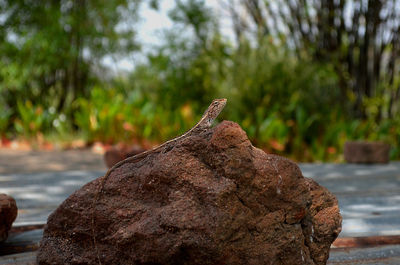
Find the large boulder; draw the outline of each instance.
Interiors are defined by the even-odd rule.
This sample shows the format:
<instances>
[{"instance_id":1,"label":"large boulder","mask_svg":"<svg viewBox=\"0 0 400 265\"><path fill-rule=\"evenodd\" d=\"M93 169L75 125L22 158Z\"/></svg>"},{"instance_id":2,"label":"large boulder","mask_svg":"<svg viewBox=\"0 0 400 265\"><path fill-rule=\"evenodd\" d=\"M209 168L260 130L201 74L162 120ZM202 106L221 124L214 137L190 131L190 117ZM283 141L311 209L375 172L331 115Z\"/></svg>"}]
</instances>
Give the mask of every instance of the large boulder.
<instances>
[{"instance_id":1,"label":"large boulder","mask_svg":"<svg viewBox=\"0 0 400 265\"><path fill-rule=\"evenodd\" d=\"M2 242L6 240L8 236L8 233L11 228L12 224L15 220L17 216L17 210L18 212L17 206L15 201L12 197L5 194L0 194L0 242Z\"/></svg>"},{"instance_id":2,"label":"large boulder","mask_svg":"<svg viewBox=\"0 0 400 265\"><path fill-rule=\"evenodd\" d=\"M333 195L313 181L303 177L299 167L291 161L279 156L266 154L261 150L252 146L246 134L236 123L225 121L214 128L183 139L162 152L149 154L145 159L135 163L126 163L112 172L108 179L99 178L87 184L73 194L49 217L37 259L39 264L288 264L325 264L328 258L330 246L341 230L341 218L336 200ZM103 180L104 187L99 195Z\"/></svg>"}]
</instances>

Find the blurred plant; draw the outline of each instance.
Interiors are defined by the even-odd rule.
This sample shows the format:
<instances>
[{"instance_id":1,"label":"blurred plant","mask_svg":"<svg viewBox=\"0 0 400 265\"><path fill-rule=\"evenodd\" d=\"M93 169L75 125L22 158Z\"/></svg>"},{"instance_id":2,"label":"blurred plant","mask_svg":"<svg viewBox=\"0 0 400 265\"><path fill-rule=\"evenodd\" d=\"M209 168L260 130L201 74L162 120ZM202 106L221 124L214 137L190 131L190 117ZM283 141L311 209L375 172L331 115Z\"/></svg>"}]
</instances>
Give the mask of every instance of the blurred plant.
<instances>
[{"instance_id":1,"label":"blurred plant","mask_svg":"<svg viewBox=\"0 0 400 265\"><path fill-rule=\"evenodd\" d=\"M138 44L134 39L136 16L140 0L117 0L113 1L87 0L72 1L68 0L46 0L40 1L6 0L0 3L0 95L9 106L16 106L18 101L28 99L32 101L34 105L40 105L46 108L54 105L57 112L66 112L76 98L87 96L90 88L95 82L100 74L105 70L101 62L104 56L125 56L138 49ZM123 20L125 26L119 27Z\"/></svg>"},{"instance_id":2,"label":"blurred plant","mask_svg":"<svg viewBox=\"0 0 400 265\"><path fill-rule=\"evenodd\" d=\"M150 51L145 60L136 63L132 73L111 78L105 75L99 60L105 55L132 51L136 48L132 40L133 27L124 34L115 30L120 18L118 13L135 14L138 1L120 0L91 9L99 1L46 1L29 5L23 0L7 1L0 8L0 14L6 14L0 23L6 27L0 28L0 100L0 132L33 139L42 135L84 135L87 142L101 141L107 143L134 142L150 146L149 142L161 142L181 134L193 126L213 98L226 97L230 102L220 117L238 122L246 131L254 144L268 151L303 161L340 161L344 141L357 139L386 141L392 145L391 158L400 158L400 120L398 116L399 103L394 100L399 97L400 77L398 72L392 71L375 84L372 92L360 102L360 94L345 86L355 78L347 74L335 60L326 60L336 55L324 53L324 60L316 60L317 51L308 46L303 49L301 43L293 43L299 35L289 36L261 30L273 24L263 24L263 19L254 21L258 26L250 38L245 24L240 24L240 16L235 19L236 44L222 37L216 16L203 0L179 0L169 15L174 23L173 30L164 31L164 42ZM362 115L357 117L352 110L359 105ZM158 8L159 0L149 2L153 8ZM250 18L265 14L252 12ZM248 5L248 10L257 11L254 5ZM392 60L390 69L397 69ZM288 19L288 25L297 21ZM245 1L252 4L259 1Z\"/></svg>"},{"instance_id":3,"label":"blurred plant","mask_svg":"<svg viewBox=\"0 0 400 265\"><path fill-rule=\"evenodd\" d=\"M17 101L17 113L18 117L15 121L14 126L16 131L27 138L33 139L36 138L44 132L48 132L53 123L55 113L51 114L48 110L44 109L41 105L34 106L30 100L24 101Z\"/></svg>"},{"instance_id":4,"label":"blurred plant","mask_svg":"<svg viewBox=\"0 0 400 265\"><path fill-rule=\"evenodd\" d=\"M156 141L165 140L169 137L174 137L190 126L190 121L192 117L190 104L174 111L169 111L160 106L143 95L139 89L128 91L119 89L125 86L129 86L126 82L119 80L113 89L105 89L99 86L93 87L89 98L85 99L81 98L76 102L78 111L75 114L75 122L85 137L88 142L100 141L110 143L120 142L121 141L130 142L134 141L139 142L146 140L151 140Z\"/></svg>"},{"instance_id":5,"label":"blurred plant","mask_svg":"<svg viewBox=\"0 0 400 265\"><path fill-rule=\"evenodd\" d=\"M112 142L114 137L121 136L125 133L122 125L124 118L124 110L125 106L122 95L117 93L113 90L106 89L96 86L92 88L89 98L79 98L76 102L76 107L78 110L74 116L76 124L85 136L87 141L91 142L95 141Z\"/></svg>"},{"instance_id":6,"label":"blurred plant","mask_svg":"<svg viewBox=\"0 0 400 265\"><path fill-rule=\"evenodd\" d=\"M386 106L379 106L373 111L380 115L394 116L400 112L400 88L399 84L400 48L400 9L395 7L400 6L400 0L378 1L361 1L355 0L333 1L294 0L288 1L236 0L220 0L229 13L237 42L244 38L249 39L256 43L262 42L265 37L270 37L281 46L285 46L294 52L298 58L311 58L311 63L328 63L334 66L333 70L339 80L338 84L342 101L347 101L348 94L352 94L353 100L347 110L352 118L366 118L365 99L380 97L389 99Z\"/></svg>"},{"instance_id":7,"label":"blurred plant","mask_svg":"<svg viewBox=\"0 0 400 265\"><path fill-rule=\"evenodd\" d=\"M329 65L319 65L313 64L306 60L299 59L289 50L274 45L268 37L260 46L253 47L249 42L243 41L238 49L232 56L232 61L228 70L231 74L225 85L232 101L230 111L235 120L240 122L247 131L253 141L271 151L280 154L289 153L295 158L302 160L316 159L303 151L311 147L313 140L322 142L321 137L329 128L330 119L330 113L340 113L339 94L336 75Z\"/></svg>"},{"instance_id":8,"label":"blurred plant","mask_svg":"<svg viewBox=\"0 0 400 265\"><path fill-rule=\"evenodd\" d=\"M11 109L4 105L3 106L0 110L0 136L4 136L6 133L10 122L10 118L12 113Z\"/></svg>"}]
</instances>

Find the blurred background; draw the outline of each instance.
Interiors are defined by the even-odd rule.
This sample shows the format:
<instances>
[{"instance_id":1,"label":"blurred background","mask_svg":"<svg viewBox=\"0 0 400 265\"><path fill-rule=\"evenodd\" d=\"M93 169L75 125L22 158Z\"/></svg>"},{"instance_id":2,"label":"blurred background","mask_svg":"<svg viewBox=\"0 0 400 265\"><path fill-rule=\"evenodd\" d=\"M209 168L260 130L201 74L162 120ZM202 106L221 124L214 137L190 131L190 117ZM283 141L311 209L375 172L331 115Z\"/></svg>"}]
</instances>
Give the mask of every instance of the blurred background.
<instances>
[{"instance_id":1,"label":"blurred background","mask_svg":"<svg viewBox=\"0 0 400 265\"><path fill-rule=\"evenodd\" d=\"M400 159L400 1L348 0L175 0L115 0L111 1L97 0L0 0L0 131L2 146L8 146L15 142L28 144L30 148L47 149L60 149L101 143L106 146L121 143L142 145L147 148L183 133L195 125L213 98L228 98L228 105L219 118L237 122L246 130L254 145L267 151L283 155L302 162L321 161L343 161L343 144L349 140L383 141L391 145L390 158Z\"/></svg>"}]
</instances>

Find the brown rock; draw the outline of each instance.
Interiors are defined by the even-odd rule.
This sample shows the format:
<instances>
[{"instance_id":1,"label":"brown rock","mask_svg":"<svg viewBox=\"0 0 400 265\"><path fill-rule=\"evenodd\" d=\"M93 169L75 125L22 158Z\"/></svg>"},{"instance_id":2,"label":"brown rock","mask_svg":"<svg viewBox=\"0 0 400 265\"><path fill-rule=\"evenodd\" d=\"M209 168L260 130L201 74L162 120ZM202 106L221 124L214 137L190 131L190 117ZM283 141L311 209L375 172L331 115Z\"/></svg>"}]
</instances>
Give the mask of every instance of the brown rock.
<instances>
[{"instance_id":1,"label":"brown rock","mask_svg":"<svg viewBox=\"0 0 400 265\"><path fill-rule=\"evenodd\" d=\"M179 141L170 149L163 152L151 154L137 163L126 163L114 171L107 180L101 196L93 203L104 177L90 182L70 196L49 218L38 255L38 264L312 264L325 264L329 254L329 247L340 231L341 219L336 199L326 190L311 180L304 178L298 166L289 160L275 155L269 155L252 146L245 133L236 123L224 121L215 128Z\"/></svg>"},{"instance_id":2,"label":"brown rock","mask_svg":"<svg viewBox=\"0 0 400 265\"><path fill-rule=\"evenodd\" d=\"M389 163L389 157L390 145L382 142L373 142L355 141L353 142L346 142L344 146L344 157L346 162L351 163Z\"/></svg>"},{"instance_id":3,"label":"brown rock","mask_svg":"<svg viewBox=\"0 0 400 265\"><path fill-rule=\"evenodd\" d=\"M124 155L119 149L115 148L111 148L104 153L104 161L107 167L109 168L111 167L118 162L124 159Z\"/></svg>"},{"instance_id":4,"label":"brown rock","mask_svg":"<svg viewBox=\"0 0 400 265\"><path fill-rule=\"evenodd\" d=\"M326 188L320 186L318 183L311 179L305 178L309 186L312 201L307 218L303 221L303 225L307 231L309 236L305 238L306 245L308 245L315 264L326 264L328 256L325 254L329 252L330 246L340 232L341 230L341 223L342 219L339 213L338 202L335 196L329 192Z\"/></svg>"},{"instance_id":5,"label":"brown rock","mask_svg":"<svg viewBox=\"0 0 400 265\"><path fill-rule=\"evenodd\" d=\"M18 211L15 200L11 197L5 194L0 194L0 242L2 242L6 240L8 236L8 232L11 228L12 224L15 220L17 216L17 211Z\"/></svg>"}]
</instances>

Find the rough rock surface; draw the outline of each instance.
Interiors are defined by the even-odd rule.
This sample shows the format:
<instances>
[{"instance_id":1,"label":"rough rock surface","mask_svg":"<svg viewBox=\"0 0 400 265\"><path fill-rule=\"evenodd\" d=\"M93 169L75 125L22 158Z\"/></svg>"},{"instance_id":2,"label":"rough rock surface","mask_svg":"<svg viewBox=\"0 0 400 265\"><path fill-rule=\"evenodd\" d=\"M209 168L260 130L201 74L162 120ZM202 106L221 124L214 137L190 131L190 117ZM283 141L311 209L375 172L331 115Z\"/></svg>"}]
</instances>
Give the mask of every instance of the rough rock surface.
<instances>
[{"instance_id":1,"label":"rough rock surface","mask_svg":"<svg viewBox=\"0 0 400 265\"><path fill-rule=\"evenodd\" d=\"M5 194L0 194L0 242L2 242L6 240L8 236L8 233L11 228L12 224L15 220L17 216L17 210L18 212L17 206L15 200L11 197Z\"/></svg>"},{"instance_id":2,"label":"rough rock surface","mask_svg":"<svg viewBox=\"0 0 400 265\"><path fill-rule=\"evenodd\" d=\"M105 184L104 189L97 202L93 203L102 181L103 176L87 184L73 194L49 217L38 255L38 264L291 264L325 264L329 254L329 247L341 229L341 218L336 200L333 195L313 181L305 178L296 164L285 158L268 154L252 146L245 133L236 123L225 121L215 127L200 134L183 139L164 152L150 155L136 163L126 163L111 173Z\"/></svg>"},{"instance_id":3,"label":"rough rock surface","mask_svg":"<svg viewBox=\"0 0 400 265\"><path fill-rule=\"evenodd\" d=\"M352 142L346 142L344 146L344 157L347 163L389 163L389 157L390 145L382 142L373 142L357 141Z\"/></svg>"}]
</instances>

